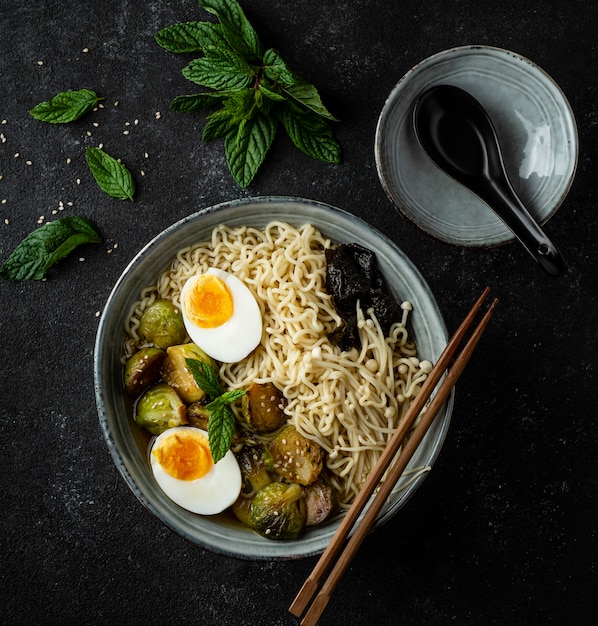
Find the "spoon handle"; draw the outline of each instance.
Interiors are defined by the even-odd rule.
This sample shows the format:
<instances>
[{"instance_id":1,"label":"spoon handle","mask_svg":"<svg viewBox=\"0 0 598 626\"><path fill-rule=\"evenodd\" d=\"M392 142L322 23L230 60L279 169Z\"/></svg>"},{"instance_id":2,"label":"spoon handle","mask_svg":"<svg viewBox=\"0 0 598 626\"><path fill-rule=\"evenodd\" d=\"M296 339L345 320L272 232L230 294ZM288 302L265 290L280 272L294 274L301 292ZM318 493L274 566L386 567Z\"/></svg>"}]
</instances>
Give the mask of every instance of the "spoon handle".
<instances>
[{"instance_id":1,"label":"spoon handle","mask_svg":"<svg viewBox=\"0 0 598 626\"><path fill-rule=\"evenodd\" d=\"M565 268L565 262L563 256L556 246L543 231L516 194L507 179L502 181L494 180L488 180L484 192L484 199L547 273L554 276L561 274Z\"/></svg>"}]
</instances>

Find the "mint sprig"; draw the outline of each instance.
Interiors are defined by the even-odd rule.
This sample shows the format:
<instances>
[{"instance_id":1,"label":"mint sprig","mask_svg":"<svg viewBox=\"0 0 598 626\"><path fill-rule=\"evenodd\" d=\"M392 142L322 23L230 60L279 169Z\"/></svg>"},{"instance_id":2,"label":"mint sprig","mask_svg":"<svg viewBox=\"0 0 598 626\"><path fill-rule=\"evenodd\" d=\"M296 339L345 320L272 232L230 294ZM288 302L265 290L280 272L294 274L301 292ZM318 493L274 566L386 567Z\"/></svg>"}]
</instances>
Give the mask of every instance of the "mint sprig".
<instances>
[{"instance_id":1,"label":"mint sprig","mask_svg":"<svg viewBox=\"0 0 598 626\"><path fill-rule=\"evenodd\" d=\"M224 137L225 154L228 166L234 179L240 187L247 189L261 167L281 124L295 146L310 157L329 163L340 163L340 147L334 137L329 122L337 121L324 105L315 86L293 71L275 49L265 49L237 0L199 0L199 5L217 18L218 22L184 22L167 27L158 32L155 37L158 44L173 53L202 52L202 56L191 61L182 71L183 77L209 91L176 96L171 103L171 109L180 112L194 112L215 109L208 114L202 137L203 141Z\"/></svg>"},{"instance_id":2,"label":"mint sprig","mask_svg":"<svg viewBox=\"0 0 598 626\"><path fill-rule=\"evenodd\" d=\"M205 406L210 415L208 422L208 434L210 450L215 463L225 456L230 447L235 432L236 420L230 405L246 393L242 390L232 390L225 392L221 385L216 372L211 366L197 359L186 359L185 362L198 386L205 391L211 401Z\"/></svg>"},{"instance_id":3,"label":"mint sprig","mask_svg":"<svg viewBox=\"0 0 598 626\"><path fill-rule=\"evenodd\" d=\"M48 269L73 251L79 245L90 243L99 243L102 239L93 224L84 218L76 216L70 216L47 223L27 235L0 268L0 276L8 280L18 281L29 280L41 280L45 275Z\"/></svg>"},{"instance_id":4,"label":"mint sprig","mask_svg":"<svg viewBox=\"0 0 598 626\"><path fill-rule=\"evenodd\" d=\"M98 96L93 90L87 89L80 89L80 90L60 92L49 101L41 102L28 112L34 117L41 121L54 124L67 123L77 120L94 108L103 98Z\"/></svg>"},{"instance_id":5,"label":"mint sprig","mask_svg":"<svg viewBox=\"0 0 598 626\"><path fill-rule=\"evenodd\" d=\"M112 197L123 200L128 199L132 201L135 190L135 182L129 170L120 162L99 148L91 147L87 147L85 155L88 166L96 182L105 193Z\"/></svg>"}]
</instances>

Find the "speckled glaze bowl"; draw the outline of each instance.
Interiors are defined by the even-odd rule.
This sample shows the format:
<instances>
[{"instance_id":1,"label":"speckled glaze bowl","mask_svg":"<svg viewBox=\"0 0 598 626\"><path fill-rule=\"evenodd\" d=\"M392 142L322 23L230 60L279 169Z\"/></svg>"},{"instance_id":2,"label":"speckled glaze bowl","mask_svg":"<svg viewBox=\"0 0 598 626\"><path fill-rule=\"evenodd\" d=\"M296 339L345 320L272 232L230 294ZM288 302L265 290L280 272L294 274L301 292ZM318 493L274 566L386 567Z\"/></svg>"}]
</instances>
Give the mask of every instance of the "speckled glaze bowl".
<instances>
[{"instance_id":1,"label":"speckled glaze bowl","mask_svg":"<svg viewBox=\"0 0 598 626\"><path fill-rule=\"evenodd\" d=\"M419 228L438 239L458 246L490 246L514 240L514 235L494 212L481 199L436 166L418 143L412 124L413 106L421 94L432 86L446 84L459 87L474 96L487 111L496 130L510 181L520 198L537 221L542 225L555 213L568 193L576 171L578 156L577 128L572 110L562 91L549 75L531 61L513 52L488 46L464 46L440 52L424 60L406 73L389 94L378 121L375 140L375 157L381 184L394 205Z\"/></svg>"},{"instance_id":2,"label":"speckled glaze bowl","mask_svg":"<svg viewBox=\"0 0 598 626\"><path fill-rule=\"evenodd\" d=\"M414 309L411 319L412 333L417 343L420 357L434 361L446 345L447 333L440 311L425 281L411 262L390 240L356 217L334 207L304 199L280 197L265 197L227 202L192 214L163 231L143 248L125 269L112 291L101 316L96 341L94 359L95 394L100 423L107 444L116 466L138 499L160 520L183 537L214 552L245 559L278 559L306 557L323 551L336 530L338 521L306 531L296 540L274 541L263 538L238 522L229 512L214 516L198 516L178 507L159 490L150 471L146 447L140 443L132 417L130 404L123 390L121 356L125 320L143 288L153 283L157 276L170 262L180 248L209 239L212 229L223 223L233 226L247 225L261 227L274 220L283 220L296 225L310 223L337 242L357 242L376 251L379 266L396 298L414 302ZM411 467L431 466L438 455L448 429L452 407L452 396L423 441L411 462ZM376 528L398 512L423 481L425 475L421 475L404 489L391 497L379 515Z\"/></svg>"}]
</instances>

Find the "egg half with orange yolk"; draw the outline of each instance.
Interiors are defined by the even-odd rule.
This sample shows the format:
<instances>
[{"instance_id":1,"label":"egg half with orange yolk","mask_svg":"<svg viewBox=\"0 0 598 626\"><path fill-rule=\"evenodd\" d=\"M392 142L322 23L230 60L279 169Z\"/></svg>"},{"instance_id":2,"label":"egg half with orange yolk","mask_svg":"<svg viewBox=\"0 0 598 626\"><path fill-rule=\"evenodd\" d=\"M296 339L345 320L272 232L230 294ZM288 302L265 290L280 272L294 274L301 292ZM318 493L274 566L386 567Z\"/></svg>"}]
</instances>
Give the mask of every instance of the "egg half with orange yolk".
<instances>
[{"instance_id":1,"label":"egg half with orange yolk","mask_svg":"<svg viewBox=\"0 0 598 626\"><path fill-rule=\"evenodd\" d=\"M257 301L247 286L234 275L217 268L211 268L205 273L188 279L181 292L181 309L186 329L192 341L198 345L207 354L218 361L227 363L238 362L251 353L260 342L262 331L262 317Z\"/></svg>"},{"instance_id":2,"label":"egg half with orange yolk","mask_svg":"<svg viewBox=\"0 0 598 626\"><path fill-rule=\"evenodd\" d=\"M194 513L209 515L220 513L235 502L241 490L241 472L233 453L229 450L223 458L214 464L209 447L208 433L195 427L182 426L168 429L157 437L150 452L150 460L152 471L159 486L170 499L180 506Z\"/></svg>"}]
</instances>

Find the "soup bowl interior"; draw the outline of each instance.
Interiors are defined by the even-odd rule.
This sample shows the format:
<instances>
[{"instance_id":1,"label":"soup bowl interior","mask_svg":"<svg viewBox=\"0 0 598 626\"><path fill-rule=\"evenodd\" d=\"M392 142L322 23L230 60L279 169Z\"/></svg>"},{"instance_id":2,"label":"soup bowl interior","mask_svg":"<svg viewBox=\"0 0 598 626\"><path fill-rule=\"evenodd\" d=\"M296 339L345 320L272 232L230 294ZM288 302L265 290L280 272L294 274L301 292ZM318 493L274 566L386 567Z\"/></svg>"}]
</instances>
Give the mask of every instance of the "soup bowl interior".
<instances>
[{"instance_id":1,"label":"soup bowl interior","mask_svg":"<svg viewBox=\"0 0 598 626\"><path fill-rule=\"evenodd\" d=\"M366 223L347 212L325 204L297 198L268 197L237 200L210 207L188 216L160 233L139 252L122 273L109 297L100 319L94 354L94 379L96 402L103 435L116 466L135 495L149 511L179 535L214 552L245 559L278 559L308 557L323 551L337 529L338 519L322 526L305 530L298 539L280 541L265 539L237 521L229 511L213 516L199 516L177 506L158 488L149 466L147 440L132 420L131 403L124 392L121 356L125 322L134 303L139 299L142 289L154 283L159 273L168 266L180 248L209 239L213 229L220 225L262 227L273 221L284 221L297 226L310 223L332 240L342 243L356 242L375 251L378 265L397 301L410 300L414 305L410 320L410 331L416 342L419 358L435 361L447 342L446 328L431 291L417 269L394 243ZM407 469L432 466L440 450L448 429L452 407L452 395L417 450ZM424 473L390 497L377 518L374 528L379 527L399 511L425 478Z\"/></svg>"}]
</instances>

